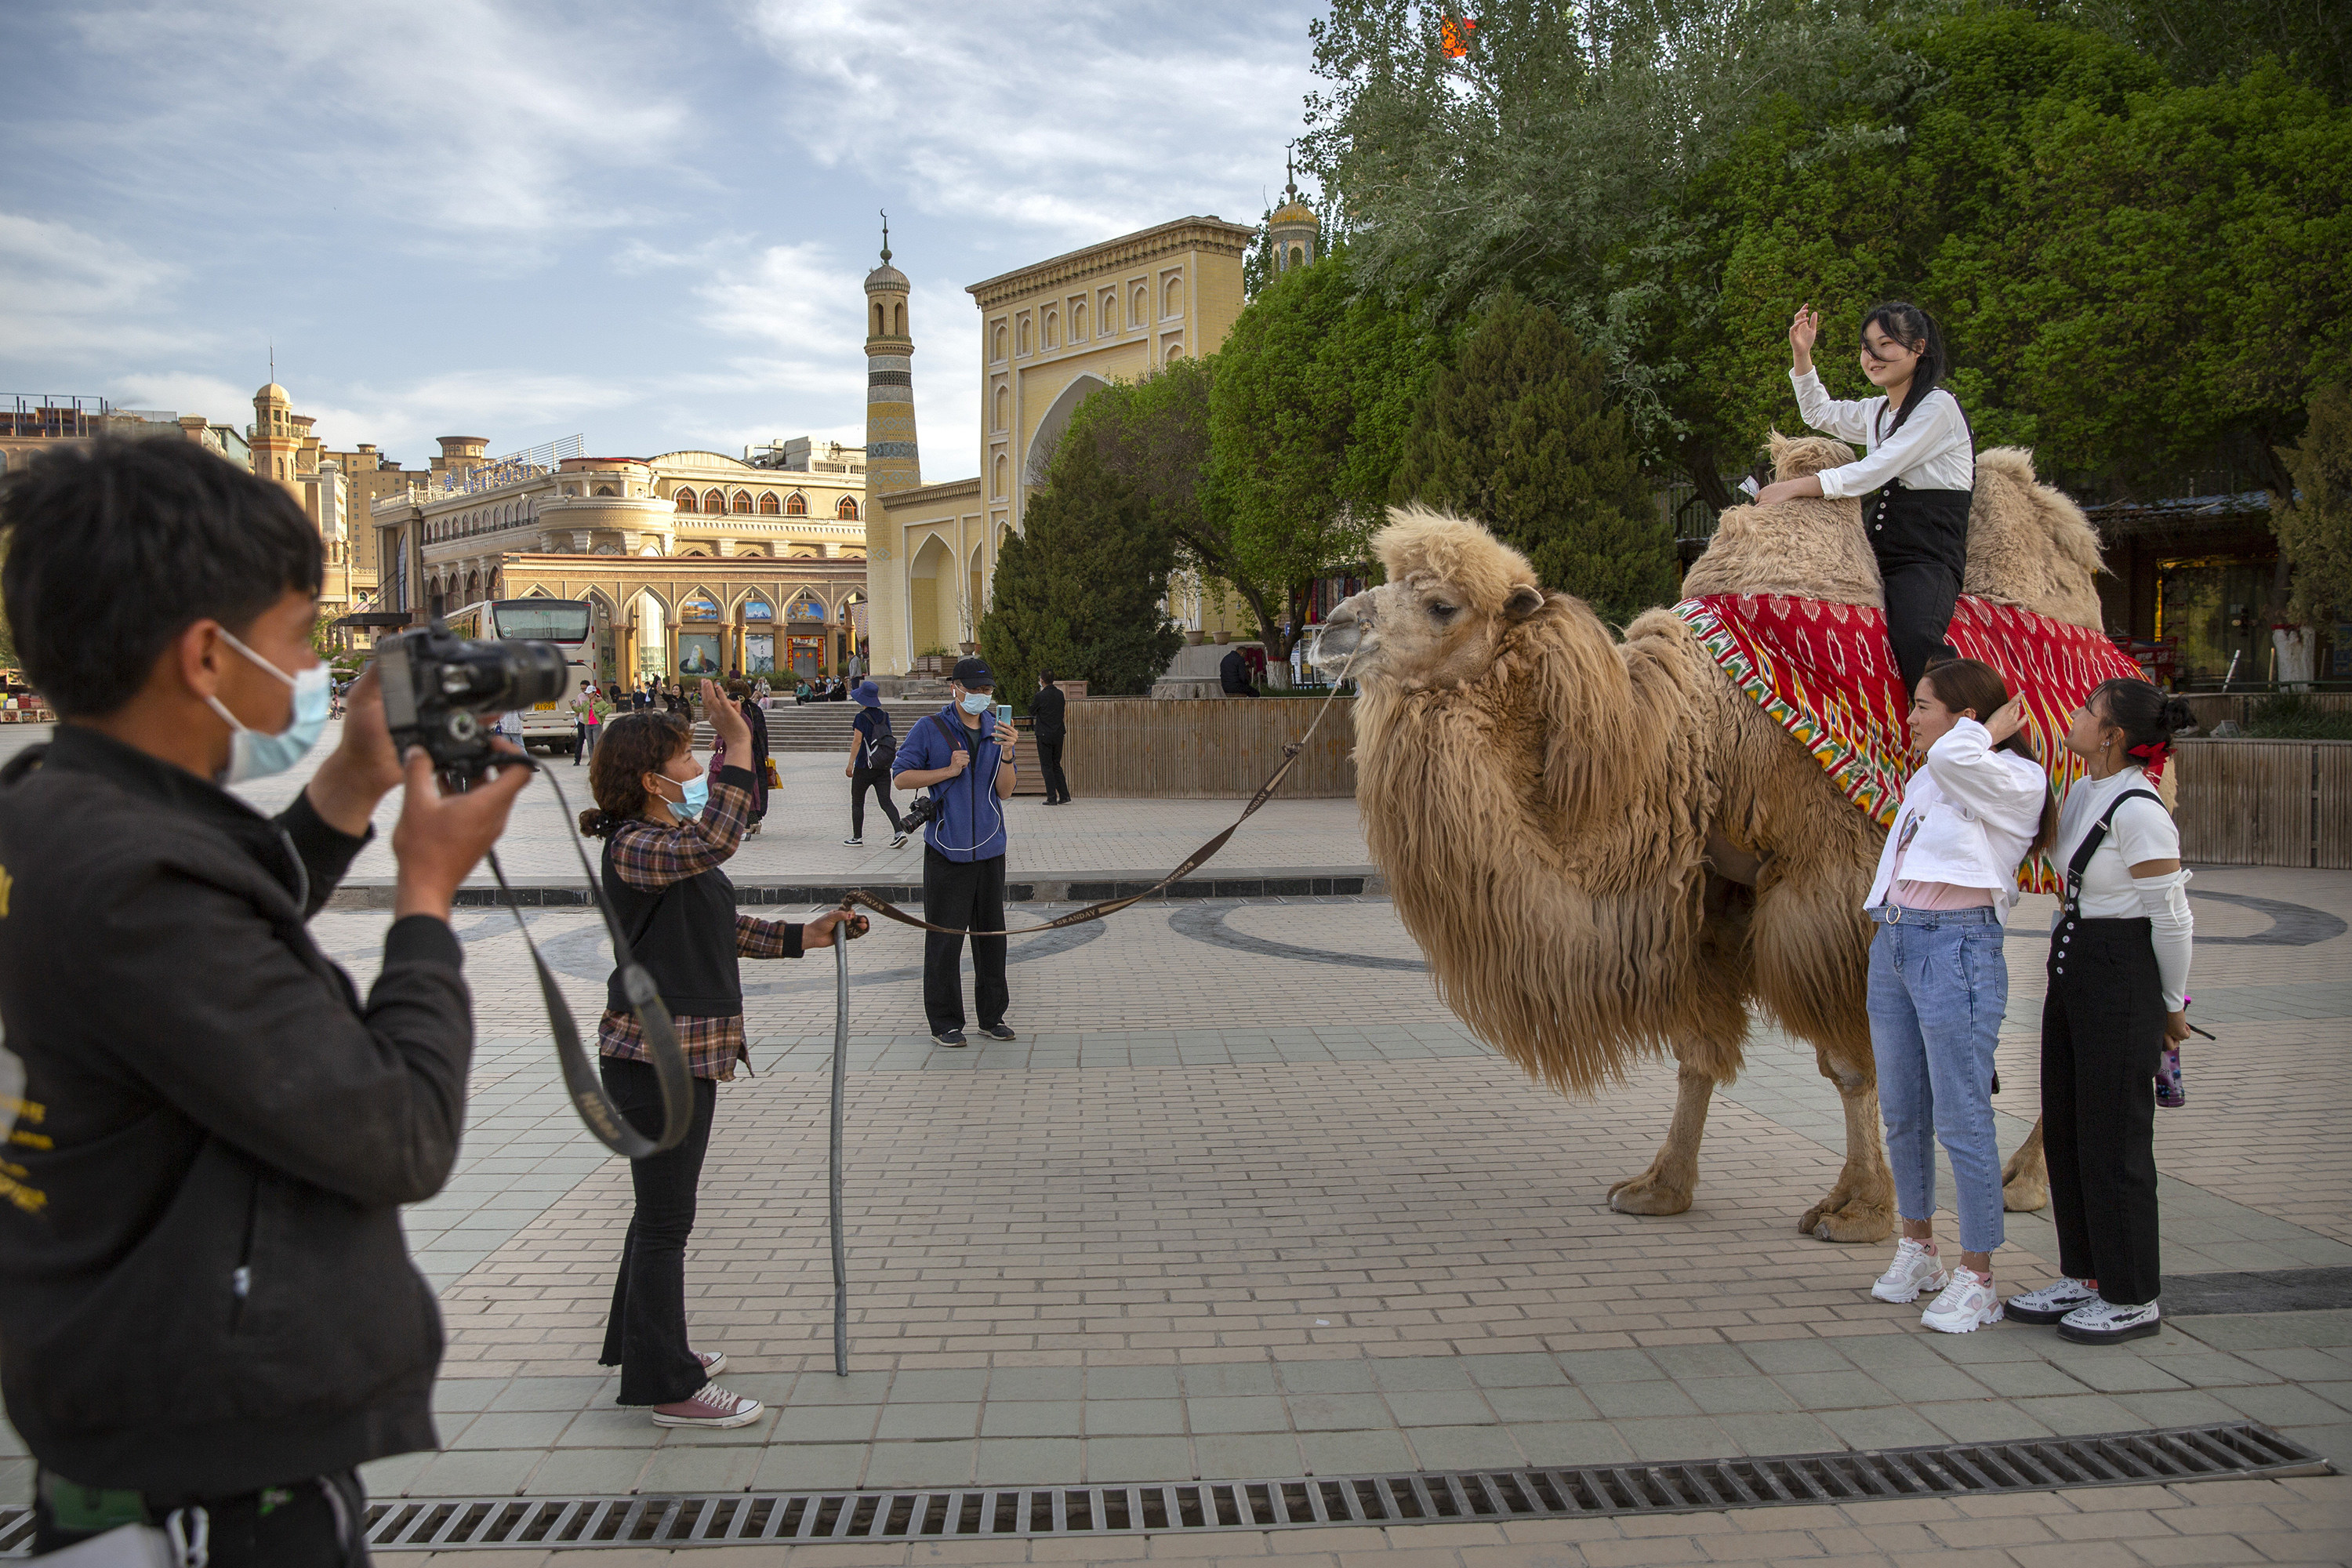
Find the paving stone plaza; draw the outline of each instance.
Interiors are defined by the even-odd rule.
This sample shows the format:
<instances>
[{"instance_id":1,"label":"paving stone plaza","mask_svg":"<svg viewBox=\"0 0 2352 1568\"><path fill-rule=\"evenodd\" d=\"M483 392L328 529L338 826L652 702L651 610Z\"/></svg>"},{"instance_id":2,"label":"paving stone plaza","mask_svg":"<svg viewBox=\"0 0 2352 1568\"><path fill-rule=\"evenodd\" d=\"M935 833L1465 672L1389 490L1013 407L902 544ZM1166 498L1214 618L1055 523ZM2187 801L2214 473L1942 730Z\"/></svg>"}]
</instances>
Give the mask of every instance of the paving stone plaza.
<instances>
[{"instance_id":1,"label":"paving stone plaza","mask_svg":"<svg viewBox=\"0 0 2352 1568\"><path fill-rule=\"evenodd\" d=\"M1166 900L1012 948L1013 1044L935 1048L921 1024L919 933L886 924L853 946L846 1159L852 1375L832 1372L824 1113L835 1009L832 958L745 966L754 1076L722 1087L687 1279L697 1345L729 1354L725 1384L769 1403L758 1424L729 1432L666 1432L612 1403L617 1379L594 1363L629 1202L627 1171L585 1137L563 1099L523 946L506 910L459 910L480 1030L465 1152L449 1188L406 1216L417 1259L440 1291L449 1342L438 1398L443 1450L373 1466L373 1494L457 1499L1286 1478L1861 1450L2253 1419L2352 1465L2352 873L2208 868L2197 876L2196 1018L2221 1037L2187 1053L2188 1106L2158 1115L2168 1320L2159 1337L2095 1350L2017 1323L1948 1337L1865 1295L1886 1251L1801 1237L1793 1222L1834 1180L1844 1145L1838 1100L1803 1049L1759 1025L1747 1073L1716 1101L1691 1211L1663 1220L1612 1213L1603 1192L1649 1162L1673 1107L1672 1064L1648 1063L1597 1101L1570 1101L1529 1082L1460 1027L1382 896ZM1486 1564L1796 1562L2102 1563L2341 1562L2352 1557L2352 1479L2315 1477L1603 1519L1188 1535L683 1549L678 1562L896 1563L1164 1556ZM1012 876L1160 871L1230 818L1235 802L1013 802ZM787 758L787 790L734 874L918 880L918 847L847 849L838 760ZM1218 870L1367 869L1351 801L1279 802L1235 837ZM2011 924L1999 1116L2005 1151L2034 1122L2045 899L2027 899ZM608 954L589 911L550 906L525 915L584 1023L600 1008ZM509 874L552 884L572 854L536 785L510 837ZM2016 1215L1996 1264L2004 1294L2054 1277L2056 1244L2045 1215ZM338 906L313 925L364 987L389 912ZM389 876L389 810L357 876ZM0 1458L0 1497L26 1495L30 1460ZM526 1552L448 1553L449 1564L559 1561ZM584 1560L604 1565L673 1554L616 1548ZM253 787L272 806L300 779Z\"/></svg>"}]
</instances>

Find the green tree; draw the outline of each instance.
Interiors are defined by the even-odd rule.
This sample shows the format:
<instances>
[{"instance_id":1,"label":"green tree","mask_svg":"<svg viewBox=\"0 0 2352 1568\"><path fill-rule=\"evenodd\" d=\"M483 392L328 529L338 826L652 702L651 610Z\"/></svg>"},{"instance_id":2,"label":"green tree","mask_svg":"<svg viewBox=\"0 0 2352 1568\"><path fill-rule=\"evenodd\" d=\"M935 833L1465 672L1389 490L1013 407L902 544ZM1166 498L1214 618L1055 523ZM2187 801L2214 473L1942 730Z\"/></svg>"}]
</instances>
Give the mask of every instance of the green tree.
<instances>
[{"instance_id":1,"label":"green tree","mask_svg":"<svg viewBox=\"0 0 2352 1568\"><path fill-rule=\"evenodd\" d=\"M1219 353L1210 386L1208 489L1202 502L1211 530L1230 541L1231 579L1260 591L1252 601L1271 658L1286 658L1304 628L1307 597L1315 578L1355 568L1368 558L1370 535L1381 525L1415 403L1438 354L1440 344L1405 312L1358 289L1346 249L1270 282L1241 314ZM1276 606L1289 632L1265 618Z\"/></svg>"},{"instance_id":2,"label":"green tree","mask_svg":"<svg viewBox=\"0 0 2352 1568\"><path fill-rule=\"evenodd\" d=\"M1552 310L1507 291L1485 314L1460 350L1457 365L1437 371L1420 405L1392 486L1396 500L1417 500L1477 518L1529 556L1544 584L1583 597L1603 617L1622 624L1643 609L1672 599L1677 583L1672 533L1655 510L1622 412L1609 405L1604 357L1587 352Z\"/></svg>"},{"instance_id":3,"label":"green tree","mask_svg":"<svg viewBox=\"0 0 2352 1568\"><path fill-rule=\"evenodd\" d=\"M1154 521L1148 500L1105 467L1093 442L1064 439L1049 461L1046 485L1033 497L1025 512L1024 531L1006 540L977 638L1004 692L1024 708L1041 670L1090 682L1090 689L1104 695L1140 695L1165 670L1183 638L1160 608L1176 556L1172 535Z\"/></svg>"},{"instance_id":4,"label":"green tree","mask_svg":"<svg viewBox=\"0 0 2352 1568\"><path fill-rule=\"evenodd\" d=\"M2352 617L2352 392L2340 383L2325 385L2312 402L2304 438L2285 456L2298 493L2294 504L2275 510L2273 520L2284 559L2294 574L2287 619L2307 625Z\"/></svg>"},{"instance_id":5,"label":"green tree","mask_svg":"<svg viewBox=\"0 0 2352 1568\"><path fill-rule=\"evenodd\" d=\"M2321 90L2336 105L2352 100L2352 16L2341 5L2306 0L2078 0L2076 13L2083 20L2157 59L2175 80L2202 86L2247 75L2265 56L2277 58L2299 79Z\"/></svg>"}]
</instances>

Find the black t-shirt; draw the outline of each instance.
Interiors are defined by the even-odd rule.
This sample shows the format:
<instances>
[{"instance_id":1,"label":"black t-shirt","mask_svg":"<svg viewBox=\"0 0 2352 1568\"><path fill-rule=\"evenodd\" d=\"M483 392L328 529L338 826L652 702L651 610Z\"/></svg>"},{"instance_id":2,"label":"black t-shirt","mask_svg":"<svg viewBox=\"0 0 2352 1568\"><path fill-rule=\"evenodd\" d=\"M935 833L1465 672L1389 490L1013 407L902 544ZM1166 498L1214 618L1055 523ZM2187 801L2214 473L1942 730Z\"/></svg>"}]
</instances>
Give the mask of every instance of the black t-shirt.
<instances>
[{"instance_id":1,"label":"black t-shirt","mask_svg":"<svg viewBox=\"0 0 2352 1568\"><path fill-rule=\"evenodd\" d=\"M877 707L862 707L852 721L853 730L862 737L856 765L861 768L887 767L895 755L896 748L891 720L887 711Z\"/></svg>"}]
</instances>

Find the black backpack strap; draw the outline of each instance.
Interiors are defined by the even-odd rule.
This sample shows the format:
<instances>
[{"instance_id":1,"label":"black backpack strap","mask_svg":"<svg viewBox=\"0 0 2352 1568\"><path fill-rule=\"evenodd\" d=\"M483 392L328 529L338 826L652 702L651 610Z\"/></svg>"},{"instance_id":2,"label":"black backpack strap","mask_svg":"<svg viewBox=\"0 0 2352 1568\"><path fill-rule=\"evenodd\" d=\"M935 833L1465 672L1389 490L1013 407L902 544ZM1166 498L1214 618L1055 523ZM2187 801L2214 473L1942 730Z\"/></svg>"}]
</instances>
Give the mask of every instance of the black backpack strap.
<instances>
[{"instance_id":1,"label":"black backpack strap","mask_svg":"<svg viewBox=\"0 0 2352 1568\"><path fill-rule=\"evenodd\" d=\"M2078 904L2081 881L2092 858L2108 833L2114 815L2123 803L2134 798L2147 798L2162 806L2160 796L2147 789L2128 789L2116 795L2100 817L2088 830L2071 860L2066 874L2065 903L2071 909Z\"/></svg>"}]
</instances>

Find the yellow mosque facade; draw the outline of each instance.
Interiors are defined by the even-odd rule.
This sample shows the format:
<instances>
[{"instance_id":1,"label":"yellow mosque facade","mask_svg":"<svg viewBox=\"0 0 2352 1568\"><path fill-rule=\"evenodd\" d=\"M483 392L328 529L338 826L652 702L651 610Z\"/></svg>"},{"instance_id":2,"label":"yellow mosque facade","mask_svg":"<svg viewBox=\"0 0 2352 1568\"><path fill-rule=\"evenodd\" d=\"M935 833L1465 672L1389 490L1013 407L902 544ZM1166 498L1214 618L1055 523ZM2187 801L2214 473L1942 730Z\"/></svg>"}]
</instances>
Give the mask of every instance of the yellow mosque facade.
<instances>
[{"instance_id":1,"label":"yellow mosque facade","mask_svg":"<svg viewBox=\"0 0 2352 1568\"><path fill-rule=\"evenodd\" d=\"M1003 542L1021 527L1028 497L1078 402L1099 386L1142 377L1180 358L1212 353L1221 345L1244 304L1243 262L1258 231L1213 216L1184 217L1019 268L969 286L978 311L978 473L971 478L925 486L917 457L911 385L914 341L905 311L908 283L887 258L868 278L868 635L871 667L881 674L908 673L924 654L950 654L975 638ZM887 450L892 465L887 480L880 455Z\"/></svg>"}]
</instances>

